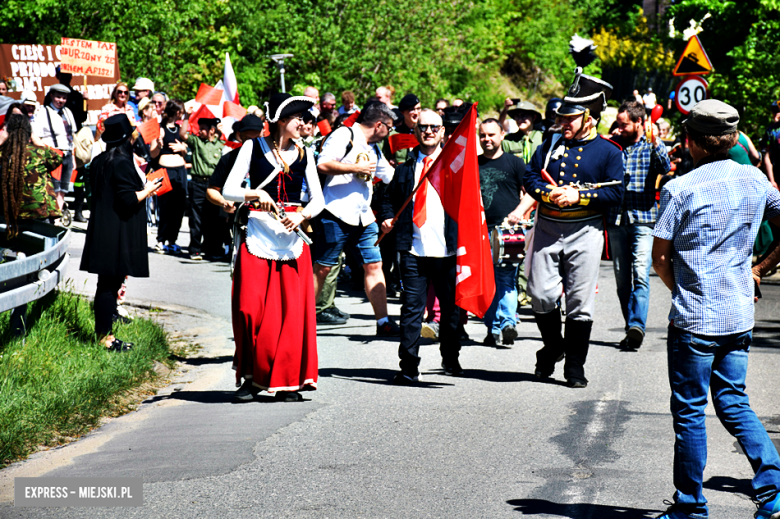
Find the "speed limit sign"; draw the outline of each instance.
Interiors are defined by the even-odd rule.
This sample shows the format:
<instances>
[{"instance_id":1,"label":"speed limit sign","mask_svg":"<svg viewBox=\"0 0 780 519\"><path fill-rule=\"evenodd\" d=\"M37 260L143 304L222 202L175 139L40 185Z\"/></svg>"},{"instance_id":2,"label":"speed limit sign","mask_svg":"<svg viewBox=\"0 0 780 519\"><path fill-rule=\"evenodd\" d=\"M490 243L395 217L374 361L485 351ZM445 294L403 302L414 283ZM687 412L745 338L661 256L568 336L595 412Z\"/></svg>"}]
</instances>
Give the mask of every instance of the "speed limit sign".
<instances>
[{"instance_id":1,"label":"speed limit sign","mask_svg":"<svg viewBox=\"0 0 780 519\"><path fill-rule=\"evenodd\" d=\"M675 93L675 102L678 109L683 115L688 115L691 109L699 102L707 99L707 93L708 84L706 80L699 76L687 76L677 85Z\"/></svg>"}]
</instances>

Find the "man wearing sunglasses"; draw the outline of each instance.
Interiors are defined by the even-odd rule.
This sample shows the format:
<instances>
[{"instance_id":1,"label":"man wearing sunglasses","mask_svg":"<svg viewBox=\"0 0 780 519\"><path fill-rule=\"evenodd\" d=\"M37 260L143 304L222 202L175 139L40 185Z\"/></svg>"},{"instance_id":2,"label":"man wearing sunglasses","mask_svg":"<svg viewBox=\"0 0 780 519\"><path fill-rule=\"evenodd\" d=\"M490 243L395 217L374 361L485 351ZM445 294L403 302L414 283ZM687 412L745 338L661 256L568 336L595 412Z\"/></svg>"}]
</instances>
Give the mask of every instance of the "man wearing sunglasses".
<instances>
[{"instance_id":1,"label":"man wearing sunglasses","mask_svg":"<svg viewBox=\"0 0 780 519\"><path fill-rule=\"evenodd\" d=\"M397 385L413 385L419 382L419 353L420 339L429 283L433 283L436 294L439 298L441 314L439 325L440 350L442 357L442 368L447 375L460 376L463 371L459 363L460 341L458 331L459 311L455 304L457 225L445 212L439 195L425 176L440 153L444 130L442 119L436 112L427 109L421 111L415 132L419 145L410 152L408 160L396 168L394 178L385 191L378 216L382 224L382 231L386 233L396 228L396 248L400 255L401 277L404 293L401 315L401 334L399 352L401 371L394 376L393 383ZM421 185L394 225L393 217L419 184Z\"/></svg>"}]
</instances>

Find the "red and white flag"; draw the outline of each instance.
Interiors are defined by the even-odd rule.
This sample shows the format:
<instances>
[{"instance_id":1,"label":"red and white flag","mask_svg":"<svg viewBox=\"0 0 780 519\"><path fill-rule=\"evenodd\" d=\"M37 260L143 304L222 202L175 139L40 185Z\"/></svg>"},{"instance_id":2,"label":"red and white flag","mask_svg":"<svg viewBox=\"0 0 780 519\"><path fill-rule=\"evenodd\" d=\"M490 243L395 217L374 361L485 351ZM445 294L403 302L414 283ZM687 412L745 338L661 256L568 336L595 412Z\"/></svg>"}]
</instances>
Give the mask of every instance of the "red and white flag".
<instances>
[{"instance_id":1,"label":"red and white flag","mask_svg":"<svg viewBox=\"0 0 780 519\"><path fill-rule=\"evenodd\" d=\"M237 83L237 80L230 61L229 55L227 52L226 55L222 82L224 91L224 99L226 100L240 105Z\"/></svg>"},{"instance_id":2,"label":"red and white flag","mask_svg":"<svg viewBox=\"0 0 780 519\"><path fill-rule=\"evenodd\" d=\"M495 292L493 263L485 215L481 197L476 135L477 103L474 103L455 131L430 169L428 175L429 180L440 196L444 209L458 224L457 253L456 305L482 318L492 302Z\"/></svg>"}]
</instances>

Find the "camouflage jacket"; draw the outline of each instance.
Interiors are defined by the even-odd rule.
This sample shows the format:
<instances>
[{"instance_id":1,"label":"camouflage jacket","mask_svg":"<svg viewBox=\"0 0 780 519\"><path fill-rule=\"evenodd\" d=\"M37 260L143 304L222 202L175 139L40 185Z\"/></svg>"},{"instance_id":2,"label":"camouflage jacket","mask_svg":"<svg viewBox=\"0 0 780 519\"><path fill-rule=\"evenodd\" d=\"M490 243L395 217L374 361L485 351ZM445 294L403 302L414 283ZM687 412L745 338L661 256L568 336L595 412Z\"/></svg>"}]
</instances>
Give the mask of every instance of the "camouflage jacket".
<instances>
[{"instance_id":1,"label":"camouflage jacket","mask_svg":"<svg viewBox=\"0 0 780 519\"><path fill-rule=\"evenodd\" d=\"M50 172L62 164L62 157L50 149L28 145L29 155L25 165L25 189L18 219L44 219L48 217L61 217L56 201Z\"/></svg>"}]
</instances>

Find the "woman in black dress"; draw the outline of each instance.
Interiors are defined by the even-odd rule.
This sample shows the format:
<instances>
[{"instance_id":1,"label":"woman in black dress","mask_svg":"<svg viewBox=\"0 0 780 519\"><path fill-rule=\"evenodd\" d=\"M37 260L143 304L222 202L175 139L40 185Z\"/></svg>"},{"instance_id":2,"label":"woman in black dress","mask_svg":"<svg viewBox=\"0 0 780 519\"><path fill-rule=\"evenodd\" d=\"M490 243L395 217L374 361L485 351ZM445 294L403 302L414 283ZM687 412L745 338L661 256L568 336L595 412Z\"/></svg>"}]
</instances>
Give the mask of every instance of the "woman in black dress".
<instances>
[{"instance_id":1,"label":"woman in black dress","mask_svg":"<svg viewBox=\"0 0 780 519\"><path fill-rule=\"evenodd\" d=\"M80 269L99 275L94 303L95 329L99 342L111 351L128 351L133 344L116 339L112 333L112 318L116 311L117 292L126 276L149 277L147 249L145 199L159 188L159 182L148 182L133 161L132 142L133 129L126 115L118 114L107 118L102 136L107 149L94 159L91 166L92 205Z\"/></svg>"}]
</instances>

